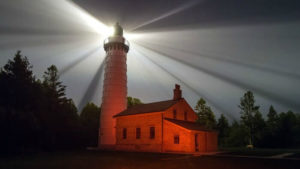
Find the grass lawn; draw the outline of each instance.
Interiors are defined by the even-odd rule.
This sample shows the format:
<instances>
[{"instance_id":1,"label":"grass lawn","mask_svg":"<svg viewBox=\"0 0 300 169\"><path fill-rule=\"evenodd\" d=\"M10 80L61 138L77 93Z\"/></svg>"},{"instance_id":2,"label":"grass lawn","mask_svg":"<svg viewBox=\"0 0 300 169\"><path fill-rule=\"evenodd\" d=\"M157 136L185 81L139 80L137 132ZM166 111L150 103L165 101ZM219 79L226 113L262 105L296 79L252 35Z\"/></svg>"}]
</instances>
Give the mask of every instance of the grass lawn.
<instances>
[{"instance_id":1,"label":"grass lawn","mask_svg":"<svg viewBox=\"0 0 300 169\"><path fill-rule=\"evenodd\" d=\"M0 162L0 168L3 169L73 169L158 169L162 168L167 169L216 169L222 168L229 169L241 168L246 169L261 169L259 168L268 169L299 169L300 165L300 160L274 159L263 159L251 158L229 157L207 156L178 155L172 154L144 153L123 152L95 151L76 151L78 152L43 153L32 155L5 158L1 157Z\"/></svg>"}]
</instances>

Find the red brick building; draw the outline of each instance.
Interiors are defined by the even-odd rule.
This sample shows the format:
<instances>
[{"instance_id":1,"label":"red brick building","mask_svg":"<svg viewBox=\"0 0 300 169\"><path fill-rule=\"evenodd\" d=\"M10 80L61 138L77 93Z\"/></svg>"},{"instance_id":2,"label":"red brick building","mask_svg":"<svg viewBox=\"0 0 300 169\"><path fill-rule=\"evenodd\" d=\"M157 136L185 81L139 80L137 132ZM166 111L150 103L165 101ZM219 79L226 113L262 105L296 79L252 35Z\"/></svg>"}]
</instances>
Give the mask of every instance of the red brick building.
<instances>
[{"instance_id":1,"label":"red brick building","mask_svg":"<svg viewBox=\"0 0 300 169\"><path fill-rule=\"evenodd\" d=\"M140 151L163 152L215 152L218 148L217 132L212 130L208 130L201 126L195 123L197 116L191 107L181 95L180 85L176 85L174 92L174 98L170 100L145 104L136 105L129 108L114 116L116 120L116 143L115 148L121 150Z\"/></svg>"}]
</instances>

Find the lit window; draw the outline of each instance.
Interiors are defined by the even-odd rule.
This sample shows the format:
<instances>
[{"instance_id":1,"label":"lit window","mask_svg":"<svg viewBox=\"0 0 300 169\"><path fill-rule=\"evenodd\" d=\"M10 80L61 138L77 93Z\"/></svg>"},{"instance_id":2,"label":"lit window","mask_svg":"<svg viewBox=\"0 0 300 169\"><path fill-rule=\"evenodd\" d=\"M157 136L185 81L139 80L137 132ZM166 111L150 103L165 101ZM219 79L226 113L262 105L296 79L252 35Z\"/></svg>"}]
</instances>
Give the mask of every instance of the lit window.
<instances>
[{"instance_id":1,"label":"lit window","mask_svg":"<svg viewBox=\"0 0 300 169\"><path fill-rule=\"evenodd\" d=\"M176 119L177 119L177 111L175 110L173 110L173 118Z\"/></svg>"},{"instance_id":2,"label":"lit window","mask_svg":"<svg viewBox=\"0 0 300 169\"><path fill-rule=\"evenodd\" d=\"M136 128L136 139L140 139L141 135L141 128Z\"/></svg>"},{"instance_id":3,"label":"lit window","mask_svg":"<svg viewBox=\"0 0 300 169\"><path fill-rule=\"evenodd\" d=\"M125 128L123 128L123 139L126 139L127 137L127 129Z\"/></svg>"},{"instance_id":4,"label":"lit window","mask_svg":"<svg viewBox=\"0 0 300 169\"><path fill-rule=\"evenodd\" d=\"M175 135L174 138L174 144L179 144L179 135Z\"/></svg>"},{"instance_id":5,"label":"lit window","mask_svg":"<svg viewBox=\"0 0 300 169\"><path fill-rule=\"evenodd\" d=\"M184 115L184 120L187 120L187 112L185 110Z\"/></svg>"},{"instance_id":6,"label":"lit window","mask_svg":"<svg viewBox=\"0 0 300 169\"><path fill-rule=\"evenodd\" d=\"M150 127L150 139L154 139L155 137L155 127Z\"/></svg>"}]
</instances>

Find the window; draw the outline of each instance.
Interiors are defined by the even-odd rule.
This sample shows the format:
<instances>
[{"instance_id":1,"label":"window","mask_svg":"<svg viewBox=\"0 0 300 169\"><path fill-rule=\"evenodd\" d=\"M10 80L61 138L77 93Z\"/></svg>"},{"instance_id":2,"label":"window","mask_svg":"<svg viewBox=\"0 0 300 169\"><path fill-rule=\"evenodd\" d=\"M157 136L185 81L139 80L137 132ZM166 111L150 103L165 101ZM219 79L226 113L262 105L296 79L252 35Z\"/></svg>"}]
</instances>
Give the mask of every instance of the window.
<instances>
[{"instance_id":1,"label":"window","mask_svg":"<svg viewBox=\"0 0 300 169\"><path fill-rule=\"evenodd\" d=\"M150 127L150 139L154 139L155 137L155 127Z\"/></svg>"},{"instance_id":2,"label":"window","mask_svg":"<svg viewBox=\"0 0 300 169\"><path fill-rule=\"evenodd\" d=\"M123 128L123 139L126 139L127 137L127 129L125 128Z\"/></svg>"},{"instance_id":3,"label":"window","mask_svg":"<svg viewBox=\"0 0 300 169\"><path fill-rule=\"evenodd\" d=\"M185 110L184 115L184 120L187 120L187 112Z\"/></svg>"},{"instance_id":4,"label":"window","mask_svg":"<svg viewBox=\"0 0 300 169\"><path fill-rule=\"evenodd\" d=\"M177 111L175 110L173 110L173 118L176 119L177 119Z\"/></svg>"},{"instance_id":5,"label":"window","mask_svg":"<svg viewBox=\"0 0 300 169\"><path fill-rule=\"evenodd\" d=\"M136 128L136 139L140 139L141 135L141 128Z\"/></svg>"},{"instance_id":6,"label":"window","mask_svg":"<svg viewBox=\"0 0 300 169\"><path fill-rule=\"evenodd\" d=\"M179 144L179 135L175 135L174 138L174 144Z\"/></svg>"}]
</instances>

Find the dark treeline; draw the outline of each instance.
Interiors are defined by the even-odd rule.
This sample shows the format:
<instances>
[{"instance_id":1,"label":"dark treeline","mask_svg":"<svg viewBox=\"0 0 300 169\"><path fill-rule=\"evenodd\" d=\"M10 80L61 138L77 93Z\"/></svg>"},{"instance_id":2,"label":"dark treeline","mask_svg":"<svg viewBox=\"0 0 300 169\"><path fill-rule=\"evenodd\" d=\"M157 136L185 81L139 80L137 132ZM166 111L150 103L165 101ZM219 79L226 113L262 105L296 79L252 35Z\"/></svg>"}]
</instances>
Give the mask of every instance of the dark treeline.
<instances>
[{"instance_id":1,"label":"dark treeline","mask_svg":"<svg viewBox=\"0 0 300 169\"><path fill-rule=\"evenodd\" d=\"M239 107L241 111L241 117L239 121L233 121L231 125L223 114L222 114L216 122L215 116L213 112L209 106L207 106L205 100L201 98L196 105L195 110L198 115L198 123L207 127L211 129L215 129L219 131L219 143L220 147L244 147L248 146L250 148L256 147L263 148L300 148L300 115L296 114L291 111L284 112L278 113L271 104L266 119L264 119L259 109L259 106L255 105L255 101L253 93L251 91L247 91L241 99L240 102Z\"/></svg>"},{"instance_id":2,"label":"dark treeline","mask_svg":"<svg viewBox=\"0 0 300 169\"><path fill-rule=\"evenodd\" d=\"M92 147L97 146L100 114L101 110L98 106L92 103L87 104L79 114L78 111L72 100L66 97L65 92L66 88L59 79L59 73L56 67L52 65L45 71L42 79L37 79L32 72L32 67L27 58L22 56L19 50L13 59L8 61L0 71L0 130L1 134L0 141L0 153L4 154L33 151L56 151L56 150ZM127 97L128 107L142 103L139 99L131 97Z\"/></svg>"},{"instance_id":3,"label":"dark treeline","mask_svg":"<svg viewBox=\"0 0 300 169\"><path fill-rule=\"evenodd\" d=\"M13 60L9 60L7 64L0 70L0 130L1 134L0 141L1 148L0 152L7 154L25 151L37 151L42 150L51 151L59 149L68 149L91 146L96 146L97 142L100 108L91 103L87 104L79 116L77 109L72 100L65 96L65 88L59 80L58 71L54 65L50 66L45 72L41 80L36 78L32 71L32 67L27 58L22 56L18 51Z\"/></svg>"}]
</instances>

